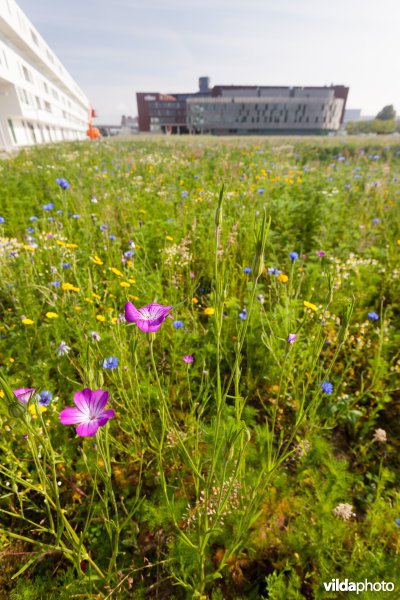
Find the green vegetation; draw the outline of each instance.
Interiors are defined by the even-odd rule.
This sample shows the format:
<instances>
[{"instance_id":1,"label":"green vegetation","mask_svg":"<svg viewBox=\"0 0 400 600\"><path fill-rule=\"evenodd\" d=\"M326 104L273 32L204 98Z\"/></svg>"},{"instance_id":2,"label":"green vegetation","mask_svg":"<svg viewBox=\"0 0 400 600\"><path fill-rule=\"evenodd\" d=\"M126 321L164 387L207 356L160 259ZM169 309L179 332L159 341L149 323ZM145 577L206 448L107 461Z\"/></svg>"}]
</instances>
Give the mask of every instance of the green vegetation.
<instances>
[{"instance_id":1,"label":"green vegetation","mask_svg":"<svg viewBox=\"0 0 400 600\"><path fill-rule=\"evenodd\" d=\"M393 583L399 590L400 509L399 478L400 268L400 146L393 139L380 141L217 139L197 137L72 144L26 150L0 164L0 456L0 599L27 600L82 598L229 599L315 600L353 596L323 588L331 579ZM74 425L61 425L59 412L73 405L73 394L86 388L109 391L107 407L115 413L92 437L77 436ZM154 302L172 309L154 333L147 333L123 316L127 301L139 308ZM396 591L381 596L396 599Z\"/></svg>"}]
</instances>

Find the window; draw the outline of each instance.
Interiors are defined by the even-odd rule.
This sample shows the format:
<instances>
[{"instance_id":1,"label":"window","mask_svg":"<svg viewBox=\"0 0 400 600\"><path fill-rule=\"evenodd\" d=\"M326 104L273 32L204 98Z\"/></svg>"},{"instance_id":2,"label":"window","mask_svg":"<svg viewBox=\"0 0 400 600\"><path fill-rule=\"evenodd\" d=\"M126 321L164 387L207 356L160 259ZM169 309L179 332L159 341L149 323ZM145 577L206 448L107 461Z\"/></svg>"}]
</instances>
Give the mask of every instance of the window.
<instances>
[{"instance_id":1,"label":"window","mask_svg":"<svg viewBox=\"0 0 400 600\"><path fill-rule=\"evenodd\" d=\"M51 112L52 112L51 109L51 107L49 102L45 101L44 106L46 111Z\"/></svg>"},{"instance_id":2,"label":"window","mask_svg":"<svg viewBox=\"0 0 400 600\"><path fill-rule=\"evenodd\" d=\"M12 120L10 119L8 119L8 123L14 143L17 144L17 141L14 129Z\"/></svg>"},{"instance_id":3,"label":"window","mask_svg":"<svg viewBox=\"0 0 400 600\"><path fill-rule=\"evenodd\" d=\"M32 82L32 75L30 71L24 66L22 66L23 75L24 75L26 81L31 82Z\"/></svg>"}]
</instances>

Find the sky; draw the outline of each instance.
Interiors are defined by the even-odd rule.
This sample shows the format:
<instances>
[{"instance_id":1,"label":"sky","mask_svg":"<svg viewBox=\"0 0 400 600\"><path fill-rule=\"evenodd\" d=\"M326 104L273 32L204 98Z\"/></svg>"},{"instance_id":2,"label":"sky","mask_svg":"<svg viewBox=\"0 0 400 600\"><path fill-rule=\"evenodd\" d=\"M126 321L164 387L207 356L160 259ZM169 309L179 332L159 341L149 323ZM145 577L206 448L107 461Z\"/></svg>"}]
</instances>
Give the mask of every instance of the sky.
<instances>
[{"instance_id":1,"label":"sky","mask_svg":"<svg viewBox=\"0 0 400 600\"><path fill-rule=\"evenodd\" d=\"M95 124L120 124L122 114L137 115L136 92L197 92L199 76L210 76L210 85L285 85L296 86L341 84L350 87L347 108L360 108L363 115L375 115L384 105L393 104L400 115L400 84L399 69L400 47L400 0L90 0L17 0L18 4L87 96L98 115Z\"/></svg>"}]
</instances>

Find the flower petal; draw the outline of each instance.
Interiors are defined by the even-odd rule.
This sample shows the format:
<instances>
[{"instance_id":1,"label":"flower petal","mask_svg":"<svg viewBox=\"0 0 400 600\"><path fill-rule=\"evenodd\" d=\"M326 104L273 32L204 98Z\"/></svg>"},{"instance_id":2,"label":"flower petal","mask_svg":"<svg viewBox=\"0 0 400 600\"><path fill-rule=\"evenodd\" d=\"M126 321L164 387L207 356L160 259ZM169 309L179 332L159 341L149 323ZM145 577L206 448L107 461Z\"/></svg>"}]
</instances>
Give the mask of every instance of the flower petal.
<instances>
[{"instance_id":1,"label":"flower petal","mask_svg":"<svg viewBox=\"0 0 400 600\"><path fill-rule=\"evenodd\" d=\"M153 332L158 331L165 319L165 317L161 317L161 318L149 321L150 320L140 320L136 321L136 324L142 331L147 332Z\"/></svg>"},{"instance_id":2,"label":"flower petal","mask_svg":"<svg viewBox=\"0 0 400 600\"><path fill-rule=\"evenodd\" d=\"M89 416L90 412L90 401L92 392L88 387L83 390L79 391L74 394L74 399L73 399L75 404L81 411Z\"/></svg>"},{"instance_id":3,"label":"flower petal","mask_svg":"<svg viewBox=\"0 0 400 600\"><path fill-rule=\"evenodd\" d=\"M99 427L99 423L97 419L91 421L82 423L76 428L76 432L79 436L84 437L90 437L95 435Z\"/></svg>"},{"instance_id":4,"label":"flower petal","mask_svg":"<svg viewBox=\"0 0 400 600\"><path fill-rule=\"evenodd\" d=\"M97 417L101 413L108 401L109 394L107 391L100 389L91 392L91 397L89 401L89 407L90 413L93 417Z\"/></svg>"},{"instance_id":5,"label":"flower petal","mask_svg":"<svg viewBox=\"0 0 400 600\"><path fill-rule=\"evenodd\" d=\"M113 409L108 409L104 411L103 411L101 415L98 417L97 421L100 427L106 424L109 419L114 417L115 415L115 413Z\"/></svg>"},{"instance_id":6,"label":"flower petal","mask_svg":"<svg viewBox=\"0 0 400 600\"><path fill-rule=\"evenodd\" d=\"M77 408L73 407L68 407L60 412L60 422L65 425L68 425L80 423L86 420L86 415L82 411Z\"/></svg>"},{"instance_id":7,"label":"flower petal","mask_svg":"<svg viewBox=\"0 0 400 600\"><path fill-rule=\"evenodd\" d=\"M138 318L139 319L141 318L141 314L131 302L127 302L125 305L125 317L128 322L136 322Z\"/></svg>"}]
</instances>

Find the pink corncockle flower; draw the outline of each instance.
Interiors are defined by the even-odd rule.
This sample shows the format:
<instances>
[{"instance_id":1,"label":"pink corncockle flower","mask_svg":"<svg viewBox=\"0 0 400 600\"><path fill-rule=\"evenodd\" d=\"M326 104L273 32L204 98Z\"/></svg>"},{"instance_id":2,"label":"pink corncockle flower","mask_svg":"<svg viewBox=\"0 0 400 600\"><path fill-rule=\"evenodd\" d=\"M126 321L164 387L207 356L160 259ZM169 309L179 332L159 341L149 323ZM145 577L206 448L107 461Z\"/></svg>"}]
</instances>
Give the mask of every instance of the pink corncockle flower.
<instances>
[{"instance_id":1,"label":"pink corncockle flower","mask_svg":"<svg viewBox=\"0 0 400 600\"><path fill-rule=\"evenodd\" d=\"M68 407L60 412L60 420L62 424L67 425L78 424L76 432L79 436L84 437L94 436L100 426L104 426L110 418L115 416L114 410L111 409L103 410L108 401L108 392L101 389L97 390L93 390L86 388L74 394L74 401L76 408L72 407Z\"/></svg>"},{"instance_id":2,"label":"pink corncockle flower","mask_svg":"<svg viewBox=\"0 0 400 600\"><path fill-rule=\"evenodd\" d=\"M135 323L143 332L154 332L159 329L167 316L173 319L172 315L168 314L172 308L172 306L164 306L157 303L151 303L139 309L138 309L130 302L125 303L125 315L126 321Z\"/></svg>"},{"instance_id":3,"label":"pink corncockle flower","mask_svg":"<svg viewBox=\"0 0 400 600\"><path fill-rule=\"evenodd\" d=\"M36 391L36 389L34 388L19 388L15 390L12 391L17 398L22 404L27 405L27 404Z\"/></svg>"},{"instance_id":4,"label":"pink corncockle flower","mask_svg":"<svg viewBox=\"0 0 400 600\"><path fill-rule=\"evenodd\" d=\"M316 255L319 257L323 257L327 254L323 251L321 249L320 251L316 251Z\"/></svg>"},{"instance_id":5,"label":"pink corncockle flower","mask_svg":"<svg viewBox=\"0 0 400 600\"><path fill-rule=\"evenodd\" d=\"M190 364L194 362L194 357L191 355L186 355L182 357L182 360L186 363Z\"/></svg>"}]
</instances>

